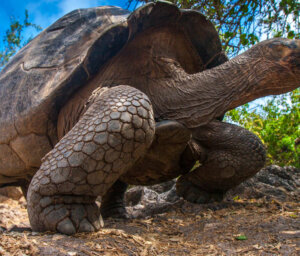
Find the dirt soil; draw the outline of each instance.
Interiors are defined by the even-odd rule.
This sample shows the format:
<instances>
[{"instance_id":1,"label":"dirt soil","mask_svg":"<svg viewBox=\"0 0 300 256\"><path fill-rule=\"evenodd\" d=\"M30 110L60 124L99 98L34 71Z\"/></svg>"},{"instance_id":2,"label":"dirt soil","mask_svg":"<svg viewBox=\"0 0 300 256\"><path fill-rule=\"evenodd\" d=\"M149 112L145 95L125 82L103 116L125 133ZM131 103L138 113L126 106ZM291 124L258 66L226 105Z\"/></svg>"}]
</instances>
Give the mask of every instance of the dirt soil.
<instances>
[{"instance_id":1,"label":"dirt soil","mask_svg":"<svg viewBox=\"0 0 300 256\"><path fill-rule=\"evenodd\" d=\"M195 205L179 199L167 212L142 219L118 220L107 220L103 229L99 232L88 234L79 234L72 236L67 236L60 234L31 232L26 210L26 203L24 198L13 200L0 196L0 203L0 247L0 255L68 255L72 256L77 255L170 255L300 255L299 242L300 233L299 212L299 202L280 202L275 200L257 199L237 199L226 202L202 205Z\"/></svg>"}]
</instances>

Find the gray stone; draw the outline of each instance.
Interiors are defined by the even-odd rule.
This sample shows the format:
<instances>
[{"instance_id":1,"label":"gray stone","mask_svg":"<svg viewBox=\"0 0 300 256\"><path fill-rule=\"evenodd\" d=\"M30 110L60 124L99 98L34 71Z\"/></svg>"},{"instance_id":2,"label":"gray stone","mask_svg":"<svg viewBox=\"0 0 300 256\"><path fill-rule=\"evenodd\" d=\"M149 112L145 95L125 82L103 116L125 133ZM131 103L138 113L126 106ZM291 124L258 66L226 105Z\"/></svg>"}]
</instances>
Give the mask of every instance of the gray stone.
<instances>
[{"instance_id":1,"label":"gray stone","mask_svg":"<svg viewBox=\"0 0 300 256\"><path fill-rule=\"evenodd\" d=\"M265 197L271 199L273 198L280 201L295 200L299 200L300 196L300 169L293 167L280 167L275 165L271 165L261 170L253 177L239 185L235 188L228 191L226 195L226 200L230 200L234 197L237 196L248 199L254 198L256 199Z\"/></svg>"},{"instance_id":2,"label":"gray stone","mask_svg":"<svg viewBox=\"0 0 300 256\"><path fill-rule=\"evenodd\" d=\"M18 187L3 187L5 188L0 188L0 195L16 200L19 200L23 195L23 194L20 188Z\"/></svg>"}]
</instances>

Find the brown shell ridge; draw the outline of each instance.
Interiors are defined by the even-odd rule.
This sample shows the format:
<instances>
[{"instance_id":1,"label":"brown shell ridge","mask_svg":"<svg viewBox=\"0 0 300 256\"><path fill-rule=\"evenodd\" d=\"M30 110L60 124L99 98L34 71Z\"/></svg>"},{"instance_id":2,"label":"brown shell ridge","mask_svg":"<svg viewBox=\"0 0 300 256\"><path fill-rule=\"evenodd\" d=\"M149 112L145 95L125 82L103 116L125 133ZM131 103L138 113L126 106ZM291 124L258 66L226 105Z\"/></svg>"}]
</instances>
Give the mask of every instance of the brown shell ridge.
<instances>
[{"instance_id":1,"label":"brown shell ridge","mask_svg":"<svg viewBox=\"0 0 300 256\"><path fill-rule=\"evenodd\" d=\"M129 34L128 41L132 40L137 34L151 27L161 26L163 24L180 24L184 29L187 36L195 47L204 64L205 68L208 69L220 65L228 60L227 55L223 52L219 36L213 24L201 13L195 10L178 9L177 6L169 2L160 1L162 2L151 2L139 8L130 14L127 19L129 30Z\"/></svg>"}]
</instances>

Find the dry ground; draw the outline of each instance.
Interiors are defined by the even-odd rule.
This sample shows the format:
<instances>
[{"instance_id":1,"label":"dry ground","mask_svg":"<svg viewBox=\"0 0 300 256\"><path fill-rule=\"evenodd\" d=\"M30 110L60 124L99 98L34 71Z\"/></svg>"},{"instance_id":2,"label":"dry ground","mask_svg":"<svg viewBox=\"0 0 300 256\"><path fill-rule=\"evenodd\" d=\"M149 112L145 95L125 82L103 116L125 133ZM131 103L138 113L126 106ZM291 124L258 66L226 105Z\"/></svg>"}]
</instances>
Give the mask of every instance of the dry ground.
<instances>
[{"instance_id":1,"label":"dry ground","mask_svg":"<svg viewBox=\"0 0 300 256\"><path fill-rule=\"evenodd\" d=\"M92 256L101 255L239 255L300 255L299 243L300 239L299 202L289 202L281 203L277 201L268 201L264 199L253 200L238 199L228 202L200 206L188 203L181 200L172 206L168 212L142 219L120 220L107 220L104 227L101 231L90 234L80 234L72 236L50 233L38 233L30 231L24 197L17 201L0 196L0 206L0 245L0 255L18 255L22 256L29 255L88 255Z\"/></svg>"}]
</instances>

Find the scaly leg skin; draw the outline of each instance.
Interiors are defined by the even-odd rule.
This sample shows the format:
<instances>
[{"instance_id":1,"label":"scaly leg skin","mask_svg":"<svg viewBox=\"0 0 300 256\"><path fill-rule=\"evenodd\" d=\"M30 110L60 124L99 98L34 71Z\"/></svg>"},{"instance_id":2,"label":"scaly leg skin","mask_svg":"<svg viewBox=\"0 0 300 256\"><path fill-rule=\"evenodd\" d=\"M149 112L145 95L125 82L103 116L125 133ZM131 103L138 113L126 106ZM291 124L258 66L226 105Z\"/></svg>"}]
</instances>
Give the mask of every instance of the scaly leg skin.
<instances>
[{"instance_id":1,"label":"scaly leg skin","mask_svg":"<svg viewBox=\"0 0 300 256\"><path fill-rule=\"evenodd\" d=\"M207 158L203 161L201 166L189 173L180 177L177 181L176 187L178 195L183 197L187 200L194 203L205 203L222 200L223 196L227 190L236 186L242 182L256 174L264 165L265 161L265 150L263 144L257 136L246 130L240 127L235 125L217 121L214 121L205 126L197 128L193 132L193 139L198 143L206 148L207 154Z\"/></svg>"},{"instance_id":2,"label":"scaly leg skin","mask_svg":"<svg viewBox=\"0 0 300 256\"><path fill-rule=\"evenodd\" d=\"M160 122L156 122L155 129L155 137L145 156L138 161L135 165L110 188L102 198L101 207L101 214L104 219L109 217L118 218L127 218L129 217L126 211L124 200L125 193L128 186L126 181L132 184L144 184L159 183L161 178L162 181L169 180L175 177L178 177L178 171L184 169L184 167L180 168L176 162L179 159L182 152L186 147L191 136L191 131L176 121L166 120Z\"/></svg>"},{"instance_id":3,"label":"scaly leg skin","mask_svg":"<svg viewBox=\"0 0 300 256\"><path fill-rule=\"evenodd\" d=\"M71 235L77 232L95 231L100 229L100 211L95 202L96 197L105 195L106 191L116 182L120 175L124 174L134 163L138 159L143 156L153 139L155 130L155 126L151 104L146 95L140 91L129 86L122 85L104 90L95 90L93 101L88 109L77 123L42 160L42 165L33 178L29 187L27 195L29 220L34 231L53 231Z\"/></svg>"},{"instance_id":4,"label":"scaly leg skin","mask_svg":"<svg viewBox=\"0 0 300 256\"><path fill-rule=\"evenodd\" d=\"M124 199L125 193L128 186L129 185L119 180L117 180L110 188L105 194L102 198L101 202L101 206L100 208L101 214L104 219L109 218L120 218L125 219L129 218L129 217L126 211Z\"/></svg>"}]
</instances>

